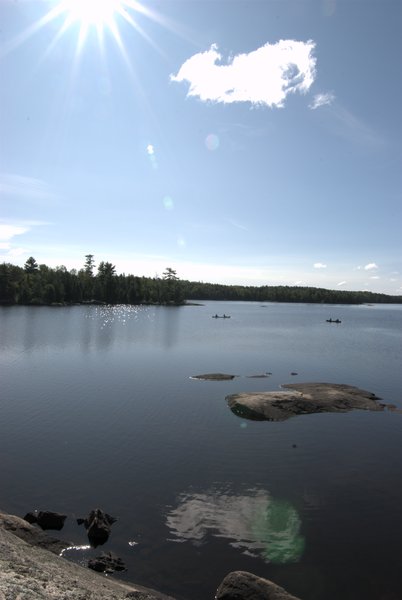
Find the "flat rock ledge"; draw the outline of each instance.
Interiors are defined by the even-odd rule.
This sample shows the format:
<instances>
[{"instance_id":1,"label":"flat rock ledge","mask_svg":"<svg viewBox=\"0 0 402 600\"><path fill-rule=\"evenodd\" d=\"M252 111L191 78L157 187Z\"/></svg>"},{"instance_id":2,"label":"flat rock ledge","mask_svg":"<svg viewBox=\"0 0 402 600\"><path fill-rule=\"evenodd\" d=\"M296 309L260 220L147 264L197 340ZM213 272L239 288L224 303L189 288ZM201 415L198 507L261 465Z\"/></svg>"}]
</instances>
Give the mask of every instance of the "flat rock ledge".
<instances>
[{"instance_id":1,"label":"flat rock ledge","mask_svg":"<svg viewBox=\"0 0 402 600\"><path fill-rule=\"evenodd\" d=\"M297 415L327 412L347 412L355 409L375 411L385 410L386 405L379 402L379 398L372 393L347 384L313 383L298 383L296 384L287 384L282 386L287 391L258 392L234 394L226 397L230 409L238 416L252 420L282 421Z\"/></svg>"},{"instance_id":2,"label":"flat rock ledge","mask_svg":"<svg viewBox=\"0 0 402 600\"><path fill-rule=\"evenodd\" d=\"M228 574L224 579L218 589L214 600L301 600L290 594L285 590L271 581L257 576L245 571L235 571Z\"/></svg>"}]
</instances>

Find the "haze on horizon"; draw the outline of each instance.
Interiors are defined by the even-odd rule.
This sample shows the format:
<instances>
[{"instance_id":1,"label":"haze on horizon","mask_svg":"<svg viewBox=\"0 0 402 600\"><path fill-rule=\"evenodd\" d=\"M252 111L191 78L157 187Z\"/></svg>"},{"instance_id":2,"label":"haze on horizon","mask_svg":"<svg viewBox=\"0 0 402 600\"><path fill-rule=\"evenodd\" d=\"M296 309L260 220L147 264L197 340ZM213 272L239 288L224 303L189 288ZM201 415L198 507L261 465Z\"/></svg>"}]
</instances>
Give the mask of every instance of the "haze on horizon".
<instances>
[{"instance_id":1,"label":"haze on horizon","mask_svg":"<svg viewBox=\"0 0 402 600\"><path fill-rule=\"evenodd\" d=\"M4 0L0 5L2 32L0 40L0 197L0 261L23 265L29 256L50 266L82 267L86 253L116 265L116 271L149 276L161 275L168 265L183 279L245 285L306 285L334 289L367 290L395 295L402 293L401 184L402 6L398 0L369 0L365 3L324 0L271 2L210 0L183 1L86 0Z\"/></svg>"}]
</instances>

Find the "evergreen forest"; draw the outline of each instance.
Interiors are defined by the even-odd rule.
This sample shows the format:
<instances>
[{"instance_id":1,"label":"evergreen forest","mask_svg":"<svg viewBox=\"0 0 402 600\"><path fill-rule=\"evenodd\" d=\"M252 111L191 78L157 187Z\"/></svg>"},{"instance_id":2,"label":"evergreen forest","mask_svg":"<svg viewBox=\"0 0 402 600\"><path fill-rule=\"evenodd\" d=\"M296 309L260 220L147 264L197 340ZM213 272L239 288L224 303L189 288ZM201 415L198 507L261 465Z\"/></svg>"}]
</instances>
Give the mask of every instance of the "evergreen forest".
<instances>
[{"instance_id":1,"label":"evergreen forest","mask_svg":"<svg viewBox=\"0 0 402 600\"><path fill-rule=\"evenodd\" d=\"M116 274L116 268L112 263L101 261L96 268L93 254L87 254L82 268L69 270L64 266L51 268L44 264L40 264L32 257L28 258L23 268L7 263L0 264L0 305L65 305L81 303L106 304L146 304L181 305L191 301L213 300L275 302L327 303L337 304L386 303L402 303L402 297L363 291L330 290L322 288L291 286L250 286L228 285L181 280L174 269L167 267L162 276L149 277L120 274Z\"/></svg>"}]
</instances>

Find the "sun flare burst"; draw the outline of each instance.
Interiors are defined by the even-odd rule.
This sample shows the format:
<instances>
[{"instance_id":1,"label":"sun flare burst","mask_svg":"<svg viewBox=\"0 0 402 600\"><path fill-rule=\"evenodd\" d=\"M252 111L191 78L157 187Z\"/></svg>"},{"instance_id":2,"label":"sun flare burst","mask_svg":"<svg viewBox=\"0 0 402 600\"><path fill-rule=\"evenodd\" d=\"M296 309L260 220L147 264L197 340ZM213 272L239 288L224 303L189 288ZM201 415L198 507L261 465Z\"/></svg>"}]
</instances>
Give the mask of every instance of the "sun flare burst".
<instances>
[{"instance_id":1,"label":"sun flare burst","mask_svg":"<svg viewBox=\"0 0 402 600\"><path fill-rule=\"evenodd\" d=\"M62 0L60 4L60 11L66 13L68 19L75 22L78 22L83 25L110 26L116 14L120 12L124 6L122 0Z\"/></svg>"},{"instance_id":2,"label":"sun flare burst","mask_svg":"<svg viewBox=\"0 0 402 600\"><path fill-rule=\"evenodd\" d=\"M50 9L26 29L0 47L0 55L2 56L14 50L52 22L58 22L60 25L44 56L49 55L61 38L68 33L76 36L77 41L75 54L79 57L85 46L85 41L92 31L96 32L102 52L106 32L110 34L117 44L125 60L127 61L124 45L119 28L123 23L129 24L132 28L158 51L161 52L154 40L142 27L141 22L144 18L179 35L176 24L138 0L45 0Z\"/></svg>"}]
</instances>

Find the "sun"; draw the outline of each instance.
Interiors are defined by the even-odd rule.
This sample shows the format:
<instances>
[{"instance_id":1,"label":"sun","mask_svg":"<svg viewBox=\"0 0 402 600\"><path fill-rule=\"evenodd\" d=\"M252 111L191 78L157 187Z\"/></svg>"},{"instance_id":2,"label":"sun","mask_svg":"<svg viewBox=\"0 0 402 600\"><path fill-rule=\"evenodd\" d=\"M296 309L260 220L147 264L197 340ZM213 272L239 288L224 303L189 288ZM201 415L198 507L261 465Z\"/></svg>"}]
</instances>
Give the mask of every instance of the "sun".
<instances>
[{"instance_id":1,"label":"sun","mask_svg":"<svg viewBox=\"0 0 402 600\"><path fill-rule=\"evenodd\" d=\"M87 26L94 25L98 27L103 26L111 27L115 16L123 11L124 4L123 0L60 0L59 10L66 15L70 22L78 22L83 26Z\"/></svg>"},{"instance_id":2,"label":"sun","mask_svg":"<svg viewBox=\"0 0 402 600\"><path fill-rule=\"evenodd\" d=\"M71 39L76 36L75 51L73 61L74 71L78 64L80 56L84 51L87 39L93 38L93 31L98 39L100 52L104 59L106 44L106 33L115 41L126 64L131 71L130 59L126 50L124 41L119 28L125 23L131 27L159 52L163 54L158 45L142 26L140 23L146 20L150 21L159 26L171 31L176 35L181 35L175 23L147 5L145 0L42 0L41 5L48 4L50 9L8 42L1 50L2 56L14 50L51 23L60 23L40 62L51 54L61 38L68 35ZM89 44L88 48L92 51L93 45Z\"/></svg>"}]
</instances>

